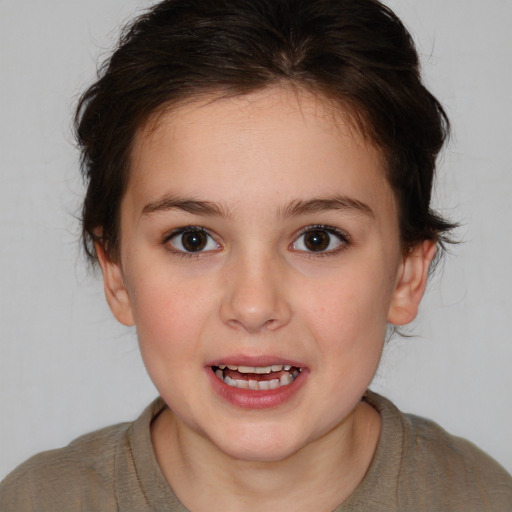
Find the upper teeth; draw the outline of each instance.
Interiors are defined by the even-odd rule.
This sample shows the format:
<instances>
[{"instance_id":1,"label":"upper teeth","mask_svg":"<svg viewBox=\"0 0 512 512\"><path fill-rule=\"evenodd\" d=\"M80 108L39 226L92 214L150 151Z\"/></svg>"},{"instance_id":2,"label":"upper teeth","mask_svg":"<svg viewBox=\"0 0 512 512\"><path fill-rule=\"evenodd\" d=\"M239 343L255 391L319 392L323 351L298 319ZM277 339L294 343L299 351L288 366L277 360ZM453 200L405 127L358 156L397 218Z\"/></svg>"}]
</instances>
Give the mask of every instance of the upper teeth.
<instances>
[{"instance_id":1,"label":"upper teeth","mask_svg":"<svg viewBox=\"0 0 512 512\"><path fill-rule=\"evenodd\" d=\"M267 374L274 372L278 372L283 370L288 371L291 369L291 365L276 365L261 367L238 366L232 365L219 365L218 368L222 370L227 368L231 370L235 370L241 373Z\"/></svg>"}]
</instances>

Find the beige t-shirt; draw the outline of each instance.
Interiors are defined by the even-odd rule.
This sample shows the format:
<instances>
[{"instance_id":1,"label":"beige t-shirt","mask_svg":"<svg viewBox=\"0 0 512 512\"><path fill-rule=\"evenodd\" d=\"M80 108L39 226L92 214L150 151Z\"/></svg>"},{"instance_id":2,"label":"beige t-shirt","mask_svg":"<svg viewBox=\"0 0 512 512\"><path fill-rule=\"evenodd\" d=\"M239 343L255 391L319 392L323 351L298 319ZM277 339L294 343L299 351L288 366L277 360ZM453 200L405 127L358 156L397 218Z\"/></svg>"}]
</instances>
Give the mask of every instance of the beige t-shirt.
<instances>
[{"instance_id":1,"label":"beige t-shirt","mask_svg":"<svg viewBox=\"0 0 512 512\"><path fill-rule=\"evenodd\" d=\"M348 499L333 512L449 512L501 512L512 511L512 477L498 464L468 441L450 435L433 422L416 416L401 413L390 401L369 391L365 398L382 416L382 428L379 443L371 465L364 479ZM115 512L187 512L165 480L156 460L150 439L150 422L166 406L159 398L149 406L135 422L115 425L79 438L64 448L38 454L14 470L0 485L0 512L86 512L90 511Z\"/></svg>"}]
</instances>

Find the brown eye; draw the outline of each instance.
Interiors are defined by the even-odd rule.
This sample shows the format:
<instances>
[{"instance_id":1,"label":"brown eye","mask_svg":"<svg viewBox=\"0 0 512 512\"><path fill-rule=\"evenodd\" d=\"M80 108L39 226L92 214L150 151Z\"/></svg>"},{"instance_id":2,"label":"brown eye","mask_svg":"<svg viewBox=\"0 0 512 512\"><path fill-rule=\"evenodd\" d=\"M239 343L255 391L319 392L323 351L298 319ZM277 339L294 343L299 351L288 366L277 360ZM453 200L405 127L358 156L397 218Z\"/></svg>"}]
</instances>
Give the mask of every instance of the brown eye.
<instances>
[{"instance_id":1,"label":"brown eye","mask_svg":"<svg viewBox=\"0 0 512 512\"><path fill-rule=\"evenodd\" d=\"M181 252L188 253L193 253L218 250L219 247L208 232L201 228L192 228L194 227L181 230L168 239L170 244L176 249Z\"/></svg>"},{"instance_id":2,"label":"brown eye","mask_svg":"<svg viewBox=\"0 0 512 512\"><path fill-rule=\"evenodd\" d=\"M304 228L291 247L293 250L308 253L315 253L334 254L348 245L349 243L348 235L336 228L322 225L314 226L315 225Z\"/></svg>"},{"instance_id":3,"label":"brown eye","mask_svg":"<svg viewBox=\"0 0 512 512\"><path fill-rule=\"evenodd\" d=\"M308 232L304 235L304 244L309 251L317 252L318 251L324 251L329 245L330 239L330 235L325 231L317 230L312 231Z\"/></svg>"},{"instance_id":4,"label":"brown eye","mask_svg":"<svg viewBox=\"0 0 512 512\"><path fill-rule=\"evenodd\" d=\"M198 231L190 231L182 234L182 244L186 251L192 252L201 251L206 246L207 240L207 236L204 232Z\"/></svg>"}]
</instances>

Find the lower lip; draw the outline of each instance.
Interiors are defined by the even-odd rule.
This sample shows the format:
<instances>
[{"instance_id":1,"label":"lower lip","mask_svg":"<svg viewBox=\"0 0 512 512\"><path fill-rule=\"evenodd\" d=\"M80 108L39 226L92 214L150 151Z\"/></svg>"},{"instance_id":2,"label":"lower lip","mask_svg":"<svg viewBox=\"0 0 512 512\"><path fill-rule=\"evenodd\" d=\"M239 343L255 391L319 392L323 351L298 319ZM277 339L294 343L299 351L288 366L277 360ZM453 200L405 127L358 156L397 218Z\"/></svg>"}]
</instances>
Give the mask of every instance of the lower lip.
<instances>
[{"instance_id":1,"label":"lower lip","mask_svg":"<svg viewBox=\"0 0 512 512\"><path fill-rule=\"evenodd\" d=\"M304 368L295 379L290 384L271 390L258 390L242 389L228 385L222 381L215 375L210 367L206 367L205 370L215 392L223 399L233 405L248 409L261 409L277 407L289 401L299 390L305 382L309 372Z\"/></svg>"}]
</instances>

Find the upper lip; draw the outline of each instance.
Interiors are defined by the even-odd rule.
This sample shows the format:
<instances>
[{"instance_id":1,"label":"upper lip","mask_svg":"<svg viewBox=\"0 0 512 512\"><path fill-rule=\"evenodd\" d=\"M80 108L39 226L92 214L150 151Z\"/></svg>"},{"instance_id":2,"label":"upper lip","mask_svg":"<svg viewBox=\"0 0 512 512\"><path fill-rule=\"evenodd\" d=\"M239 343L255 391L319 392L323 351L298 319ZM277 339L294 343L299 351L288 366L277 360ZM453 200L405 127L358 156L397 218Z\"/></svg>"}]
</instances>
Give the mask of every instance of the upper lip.
<instances>
[{"instance_id":1,"label":"upper lip","mask_svg":"<svg viewBox=\"0 0 512 512\"><path fill-rule=\"evenodd\" d=\"M242 355L231 355L224 358L219 358L210 362L205 366L212 367L222 365L244 366L251 367L265 367L275 365L287 365L299 368L305 368L304 364L298 361L284 357L269 355L254 356Z\"/></svg>"}]
</instances>

